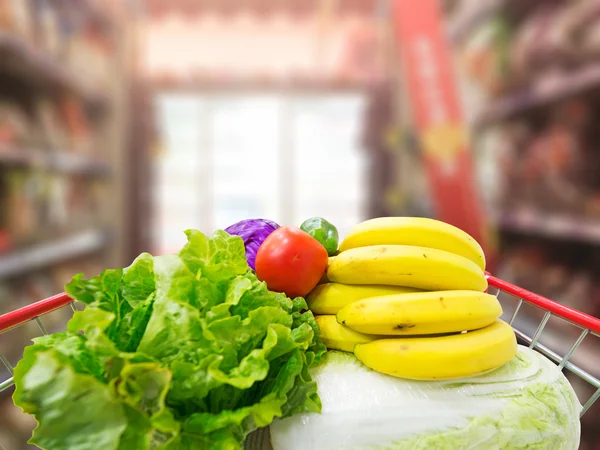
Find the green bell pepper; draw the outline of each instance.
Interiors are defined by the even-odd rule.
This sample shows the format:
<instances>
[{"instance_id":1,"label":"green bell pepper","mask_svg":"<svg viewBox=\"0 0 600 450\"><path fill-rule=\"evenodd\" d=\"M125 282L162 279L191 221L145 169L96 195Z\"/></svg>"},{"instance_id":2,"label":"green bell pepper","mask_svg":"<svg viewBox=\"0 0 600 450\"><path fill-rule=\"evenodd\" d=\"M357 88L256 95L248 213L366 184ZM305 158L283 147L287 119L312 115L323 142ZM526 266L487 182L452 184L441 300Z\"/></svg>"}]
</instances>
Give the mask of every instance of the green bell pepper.
<instances>
[{"instance_id":1,"label":"green bell pepper","mask_svg":"<svg viewBox=\"0 0 600 450\"><path fill-rule=\"evenodd\" d=\"M330 257L337 253L339 240L339 236L337 228L332 224L323 218L316 217L305 220L300 227L301 229L310 235L322 244Z\"/></svg>"}]
</instances>

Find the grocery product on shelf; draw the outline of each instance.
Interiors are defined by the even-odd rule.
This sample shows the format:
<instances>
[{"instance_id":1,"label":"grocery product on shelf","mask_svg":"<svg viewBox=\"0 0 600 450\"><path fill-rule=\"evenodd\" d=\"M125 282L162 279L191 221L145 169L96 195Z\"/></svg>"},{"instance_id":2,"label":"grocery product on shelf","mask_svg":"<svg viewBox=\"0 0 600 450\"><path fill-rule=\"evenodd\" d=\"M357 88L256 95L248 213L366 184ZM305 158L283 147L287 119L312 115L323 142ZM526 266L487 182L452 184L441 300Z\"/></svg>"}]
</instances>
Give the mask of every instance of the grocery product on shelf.
<instances>
[{"instance_id":1,"label":"grocery product on shelf","mask_svg":"<svg viewBox=\"0 0 600 450\"><path fill-rule=\"evenodd\" d=\"M5 170L0 176L0 182L5 214L0 221L0 225L8 231L14 244L20 246L38 242L91 228L99 227L106 223L102 208L103 202L101 197L103 190L102 184L97 185L87 177L78 177L74 175L54 174L20 169L18 170Z\"/></svg>"},{"instance_id":2,"label":"grocery product on shelf","mask_svg":"<svg viewBox=\"0 0 600 450\"><path fill-rule=\"evenodd\" d=\"M525 200L531 204L535 204L543 210L548 211L582 212L584 206L580 203L586 198L583 190L581 174L583 161L581 147L576 136L563 125L558 123L552 126L545 132L540 133L531 141L530 146L524 149L523 157L520 162L523 166L522 188L525 192Z\"/></svg>"},{"instance_id":3,"label":"grocery product on shelf","mask_svg":"<svg viewBox=\"0 0 600 450\"><path fill-rule=\"evenodd\" d=\"M4 101L0 100L0 152L3 153L13 145L26 144L31 132L31 124L22 110L14 101Z\"/></svg>"},{"instance_id":4,"label":"grocery product on shelf","mask_svg":"<svg viewBox=\"0 0 600 450\"><path fill-rule=\"evenodd\" d=\"M600 169L600 159L596 155L594 144L597 132L593 129L597 114L592 113L591 106L582 99L574 99L549 108L543 116L530 123L525 117L483 134L481 152L499 161L495 176L499 185L490 205L501 214L499 221L502 226L504 216L509 220L521 220L507 217L528 209L542 217L560 217L578 224L580 228L585 228L587 219L591 228L598 215L597 202L600 186L596 175ZM493 136L493 140L486 140L487 135Z\"/></svg>"},{"instance_id":5,"label":"grocery product on shelf","mask_svg":"<svg viewBox=\"0 0 600 450\"><path fill-rule=\"evenodd\" d=\"M35 232L39 211L36 207L35 197L40 194L40 176L33 174L27 174L22 171L16 172L17 171L4 175L3 179L4 183L4 198L6 215L3 218L3 224L11 235L14 242L19 243L27 242Z\"/></svg>"},{"instance_id":6,"label":"grocery product on shelf","mask_svg":"<svg viewBox=\"0 0 600 450\"><path fill-rule=\"evenodd\" d=\"M572 55L568 40L569 34L567 15L562 6L555 3L547 5L541 3L520 25L516 31L512 49L510 62L511 68L511 76L522 81L522 85L532 81L532 77L566 69Z\"/></svg>"},{"instance_id":7,"label":"grocery product on shelf","mask_svg":"<svg viewBox=\"0 0 600 450\"><path fill-rule=\"evenodd\" d=\"M90 154L92 151L93 141L89 123L81 104L73 96L69 96L62 99L59 105L61 114L64 121L64 125L69 137L68 146L74 153L85 153Z\"/></svg>"},{"instance_id":8,"label":"grocery product on shelf","mask_svg":"<svg viewBox=\"0 0 600 450\"><path fill-rule=\"evenodd\" d=\"M460 57L465 69L466 76L478 86L479 90L478 94L485 100L496 97L507 91L506 78L508 69L509 47L509 24L501 17L494 18L477 27L464 45ZM470 89L470 93L475 92Z\"/></svg>"},{"instance_id":9,"label":"grocery product on shelf","mask_svg":"<svg viewBox=\"0 0 600 450\"><path fill-rule=\"evenodd\" d=\"M548 104L582 92L593 91L600 81L600 73L595 57L594 37L597 33L597 23L598 5L595 0L583 0L575 2L545 2L541 1L521 2L506 0L497 2L496 8L488 8L480 20L472 22L470 30L463 30L462 37L454 42L457 56L461 64L461 71L470 82L464 86L465 96L464 103L471 111L466 114L475 116L475 124L488 125L531 109L539 109Z\"/></svg>"}]
</instances>

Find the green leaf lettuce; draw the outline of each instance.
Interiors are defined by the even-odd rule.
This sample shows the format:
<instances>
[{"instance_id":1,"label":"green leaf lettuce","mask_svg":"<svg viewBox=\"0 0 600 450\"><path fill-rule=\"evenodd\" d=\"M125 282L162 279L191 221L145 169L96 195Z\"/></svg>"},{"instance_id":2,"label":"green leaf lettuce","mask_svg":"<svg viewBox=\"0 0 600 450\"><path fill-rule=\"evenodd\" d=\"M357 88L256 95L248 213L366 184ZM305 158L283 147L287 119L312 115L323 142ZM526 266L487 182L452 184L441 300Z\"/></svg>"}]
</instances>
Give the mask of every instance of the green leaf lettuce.
<instances>
[{"instance_id":1,"label":"green leaf lettuce","mask_svg":"<svg viewBox=\"0 0 600 450\"><path fill-rule=\"evenodd\" d=\"M303 298L291 299L282 294L270 292L247 267L242 239L220 231L210 238L197 231L187 231L188 242L177 255L153 256L142 253L129 268L103 271L99 276L86 280L79 274L66 286L66 292L87 307L74 315L64 332L35 339L15 369L15 403L37 419L38 424L30 442L47 450L136 450L239 449L250 432L269 425L275 418L284 418L300 412L320 412L321 404L308 368L317 364L325 353L314 318Z\"/></svg>"}]
</instances>

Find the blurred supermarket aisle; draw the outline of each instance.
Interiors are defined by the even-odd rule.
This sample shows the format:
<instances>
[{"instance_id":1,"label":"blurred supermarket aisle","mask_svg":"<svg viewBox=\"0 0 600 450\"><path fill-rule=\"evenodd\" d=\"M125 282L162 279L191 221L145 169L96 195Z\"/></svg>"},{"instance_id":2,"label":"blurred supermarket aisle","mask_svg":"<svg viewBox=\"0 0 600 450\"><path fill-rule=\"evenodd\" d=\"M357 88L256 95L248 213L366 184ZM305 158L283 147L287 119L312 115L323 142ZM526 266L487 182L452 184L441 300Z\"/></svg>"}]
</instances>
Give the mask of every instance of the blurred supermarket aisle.
<instances>
[{"instance_id":1,"label":"blurred supermarket aisle","mask_svg":"<svg viewBox=\"0 0 600 450\"><path fill-rule=\"evenodd\" d=\"M183 229L196 228L209 233L246 217L264 217L296 226L309 216L323 216L338 226L342 235L357 221L377 215L419 215L436 217L460 225L485 241L496 275L593 315L600 315L600 154L597 148L600 93L600 0L457 0L451 1L365 0L0 0L0 314L56 293L76 273L97 274L102 268L126 266L139 252L170 253L184 243ZM12 407L7 393L0 394L0 416L11 420L0 424L0 446L20 450L33 425ZM35 330L0 336L0 348L14 364ZM540 341L569 347L577 337L552 319ZM575 361L600 371L600 345L589 336ZM599 448L596 409L584 424L585 449ZM538 311L530 311L523 326L533 333L541 317ZM62 316L50 325L60 328Z\"/></svg>"},{"instance_id":2,"label":"blurred supermarket aisle","mask_svg":"<svg viewBox=\"0 0 600 450\"><path fill-rule=\"evenodd\" d=\"M0 1L0 315L62 291L64 285L76 272L97 273L105 267L122 263L126 257L125 235L127 215L119 211L125 207L123 170L128 148L124 128L126 116L124 92L130 75L129 30L119 25L129 13L125 9L86 1L9 1ZM12 405L8 391L0 394L0 446L7 449L29 448L25 444L34 424ZM24 347L40 330L28 326L0 335L0 352L13 364L19 359ZM54 332L63 329L67 316L62 313L48 318L45 326ZM4 382L10 374L2 364L0 377Z\"/></svg>"}]
</instances>

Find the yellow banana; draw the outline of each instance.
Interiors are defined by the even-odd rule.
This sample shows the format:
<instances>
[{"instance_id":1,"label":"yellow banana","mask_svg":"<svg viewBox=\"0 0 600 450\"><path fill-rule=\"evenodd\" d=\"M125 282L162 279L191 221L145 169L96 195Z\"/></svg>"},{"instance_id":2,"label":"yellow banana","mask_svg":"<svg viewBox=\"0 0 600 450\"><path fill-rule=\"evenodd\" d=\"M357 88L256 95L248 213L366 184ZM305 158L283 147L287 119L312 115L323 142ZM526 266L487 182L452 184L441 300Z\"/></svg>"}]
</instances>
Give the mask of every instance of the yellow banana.
<instances>
[{"instance_id":1,"label":"yellow banana","mask_svg":"<svg viewBox=\"0 0 600 450\"><path fill-rule=\"evenodd\" d=\"M426 290L468 290L483 291L488 287L483 270L473 262L461 256L441 250L423 247L396 245L378 245L367 247L360 247L345 251L330 259L327 271L327 276L330 281L345 284L389 285L409 287Z\"/></svg>"},{"instance_id":2,"label":"yellow banana","mask_svg":"<svg viewBox=\"0 0 600 450\"><path fill-rule=\"evenodd\" d=\"M345 306L354 302L368 298L401 293L415 292L420 290L413 288L394 286L362 285L349 285L337 283L327 283L316 286L306 298L309 309L316 314L335 314Z\"/></svg>"},{"instance_id":3,"label":"yellow banana","mask_svg":"<svg viewBox=\"0 0 600 450\"><path fill-rule=\"evenodd\" d=\"M408 245L431 248L447 251L464 257L476 263L481 269L485 270L485 256L481 247L477 241L468 234L460 229L449 224L434 219L414 217L383 217L365 221L353 227L340 245L341 252L354 248L376 245Z\"/></svg>"},{"instance_id":4,"label":"yellow banana","mask_svg":"<svg viewBox=\"0 0 600 450\"><path fill-rule=\"evenodd\" d=\"M516 337L510 325L500 320L487 327L474 331L442 337L413 337L376 340L369 343L355 345L354 352L357 358L367 366L379 372L398 377L417 380L440 380L462 378L479 375L495 369L510 361L515 355L517 351Z\"/></svg>"},{"instance_id":5,"label":"yellow banana","mask_svg":"<svg viewBox=\"0 0 600 450\"><path fill-rule=\"evenodd\" d=\"M320 330L320 337L327 348L332 349L352 352L356 344L368 343L378 338L376 336L370 336L359 333L349 329L339 324L334 315L323 315L317 316L315 318Z\"/></svg>"},{"instance_id":6,"label":"yellow banana","mask_svg":"<svg viewBox=\"0 0 600 450\"><path fill-rule=\"evenodd\" d=\"M496 296L475 291L453 290L455 291L442 291L406 293L385 296L357 301L342 308L337 314L337 322L355 331L367 334L390 335L425 335L458 332L486 327L496 321L502 315L502 308Z\"/></svg>"}]
</instances>

